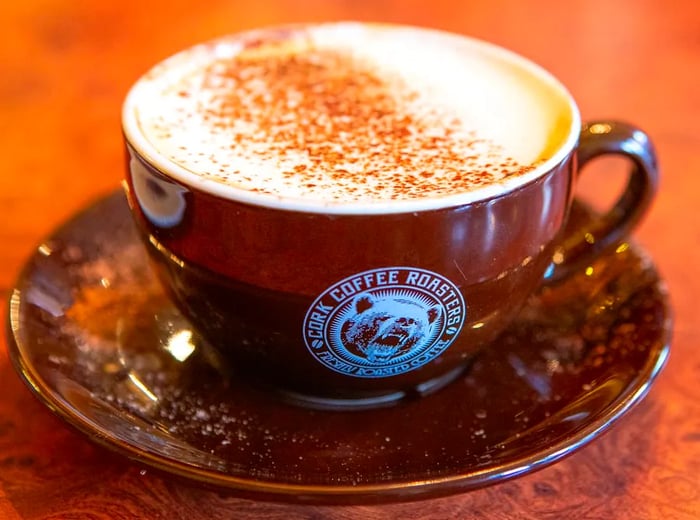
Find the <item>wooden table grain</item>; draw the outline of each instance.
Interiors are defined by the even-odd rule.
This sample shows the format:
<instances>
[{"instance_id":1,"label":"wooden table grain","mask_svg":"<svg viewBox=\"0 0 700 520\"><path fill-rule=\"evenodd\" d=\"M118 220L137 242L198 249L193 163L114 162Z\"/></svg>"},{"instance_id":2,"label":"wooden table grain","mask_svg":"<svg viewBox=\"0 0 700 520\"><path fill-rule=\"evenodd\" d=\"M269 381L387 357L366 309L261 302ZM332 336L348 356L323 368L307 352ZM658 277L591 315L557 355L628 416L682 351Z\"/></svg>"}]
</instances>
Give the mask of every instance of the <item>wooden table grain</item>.
<instances>
[{"instance_id":1,"label":"wooden table grain","mask_svg":"<svg viewBox=\"0 0 700 520\"><path fill-rule=\"evenodd\" d=\"M21 267L43 236L79 209L117 187L124 172L119 116L121 101L130 83L150 65L185 46L225 33L276 23L345 19L386 21L430 26L476 36L509 47L545 66L566 83L579 103L585 119L612 117L640 124L656 141L664 176L658 198L635 238L651 255L667 283L674 309L675 325L670 362L646 400L611 431L566 460L534 474L472 493L427 501L381 506L319 507L247 501L159 475L99 448L64 425L36 400L11 369L4 344L0 348L0 519L242 518L331 519L427 518L560 519L700 519L700 313L696 297L700 291L700 92L700 4L695 0L535 0L531 1L387 0L170 0L103 2L60 0L28 0L24 2L2 2L0 43L0 206L4 211L0 226L0 292L5 300ZM613 190L619 164L611 160L584 176L581 191L602 205Z\"/></svg>"}]
</instances>

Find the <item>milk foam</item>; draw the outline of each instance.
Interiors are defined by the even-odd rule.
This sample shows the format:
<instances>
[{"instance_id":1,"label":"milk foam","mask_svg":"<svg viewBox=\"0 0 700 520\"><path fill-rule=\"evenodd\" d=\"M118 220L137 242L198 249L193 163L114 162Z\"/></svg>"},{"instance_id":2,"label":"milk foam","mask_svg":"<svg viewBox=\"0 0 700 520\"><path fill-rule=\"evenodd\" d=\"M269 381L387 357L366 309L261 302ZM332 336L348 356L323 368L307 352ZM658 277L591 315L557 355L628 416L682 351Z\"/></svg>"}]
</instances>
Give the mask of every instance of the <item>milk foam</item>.
<instances>
[{"instance_id":1,"label":"milk foam","mask_svg":"<svg viewBox=\"0 0 700 520\"><path fill-rule=\"evenodd\" d=\"M575 106L564 89L545 72L506 51L470 39L415 28L347 23L260 31L226 38L182 52L150 70L130 92L123 112L127 139L147 157L174 177L235 198L290 201L326 207L387 207L395 204L425 206L425 201L494 194L537 174L573 146L578 121Z\"/></svg>"}]
</instances>

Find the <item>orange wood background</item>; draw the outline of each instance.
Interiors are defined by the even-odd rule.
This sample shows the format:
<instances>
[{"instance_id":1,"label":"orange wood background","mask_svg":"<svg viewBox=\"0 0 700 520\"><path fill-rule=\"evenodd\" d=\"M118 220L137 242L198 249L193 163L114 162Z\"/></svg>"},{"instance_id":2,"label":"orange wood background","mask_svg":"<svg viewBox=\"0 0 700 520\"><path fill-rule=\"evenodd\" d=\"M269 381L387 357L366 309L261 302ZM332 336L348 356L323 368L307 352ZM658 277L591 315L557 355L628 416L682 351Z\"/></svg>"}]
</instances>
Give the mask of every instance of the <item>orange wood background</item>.
<instances>
[{"instance_id":1,"label":"orange wood background","mask_svg":"<svg viewBox=\"0 0 700 520\"><path fill-rule=\"evenodd\" d=\"M254 0L160 0L146 1L28 0L0 3L0 208L0 293L5 300L22 264L45 234L94 199L117 188L123 171L119 115L120 103L129 85L151 64L190 44L229 32L276 23L341 19L374 20L430 26L475 36L504 45L542 64L567 84L579 102L584 119L612 117L635 122L648 131L657 144L663 171L660 193L651 212L635 235L651 254L669 286L676 318L671 361L644 403L601 438L568 459L532 475L472 493L416 503L366 507L313 507L253 502L213 492L158 475L95 446L62 424L38 403L10 368L2 339L0 349L0 519L235 518L334 519L425 518L700 519L700 303L700 23L700 4L695 0L530 0ZM613 161L585 175L581 190L602 204L613 189L618 165Z\"/></svg>"}]
</instances>

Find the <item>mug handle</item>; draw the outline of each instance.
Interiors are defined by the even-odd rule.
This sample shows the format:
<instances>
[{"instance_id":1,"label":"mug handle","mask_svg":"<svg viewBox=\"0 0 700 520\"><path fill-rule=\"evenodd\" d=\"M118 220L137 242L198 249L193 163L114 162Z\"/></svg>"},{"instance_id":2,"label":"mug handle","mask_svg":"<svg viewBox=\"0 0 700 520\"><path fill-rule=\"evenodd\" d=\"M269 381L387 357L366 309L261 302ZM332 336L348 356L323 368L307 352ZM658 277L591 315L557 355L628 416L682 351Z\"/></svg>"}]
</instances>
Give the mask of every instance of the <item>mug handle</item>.
<instances>
[{"instance_id":1,"label":"mug handle","mask_svg":"<svg viewBox=\"0 0 700 520\"><path fill-rule=\"evenodd\" d=\"M580 228L567 235L558 246L553 256L553 262L545 277L545 282L551 283L561 280L618 244L632 231L649 207L657 189L659 177L656 154L653 145L647 135L639 129L626 123L611 121L594 121L583 125L576 157L578 164L578 172L581 172L587 163L597 157L608 154L621 155L631 160L633 166L626 187L617 201L608 212L596 218L584 228Z\"/></svg>"}]
</instances>

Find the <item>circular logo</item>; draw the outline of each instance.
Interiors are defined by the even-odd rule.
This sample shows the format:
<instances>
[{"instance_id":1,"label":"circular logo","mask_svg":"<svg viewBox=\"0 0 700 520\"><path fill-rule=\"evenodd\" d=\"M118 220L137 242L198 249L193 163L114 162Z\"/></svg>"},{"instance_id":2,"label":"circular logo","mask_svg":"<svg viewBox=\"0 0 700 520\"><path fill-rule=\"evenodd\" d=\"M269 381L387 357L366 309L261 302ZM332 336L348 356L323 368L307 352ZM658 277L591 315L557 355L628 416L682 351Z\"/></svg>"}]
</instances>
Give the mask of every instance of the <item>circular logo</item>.
<instances>
[{"instance_id":1,"label":"circular logo","mask_svg":"<svg viewBox=\"0 0 700 520\"><path fill-rule=\"evenodd\" d=\"M306 313L303 328L304 339L308 349L317 360L332 370L354 377L375 378L394 376L416 369L439 356L454 340L461 330L466 314L465 302L460 292L452 282L439 274L422 269L407 267L390 267L365 271L341 280L327 289L315 300Z\"/></svg>"}]
</instances>

